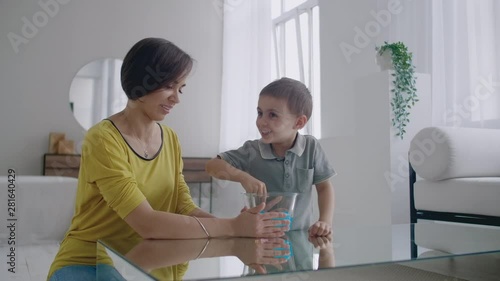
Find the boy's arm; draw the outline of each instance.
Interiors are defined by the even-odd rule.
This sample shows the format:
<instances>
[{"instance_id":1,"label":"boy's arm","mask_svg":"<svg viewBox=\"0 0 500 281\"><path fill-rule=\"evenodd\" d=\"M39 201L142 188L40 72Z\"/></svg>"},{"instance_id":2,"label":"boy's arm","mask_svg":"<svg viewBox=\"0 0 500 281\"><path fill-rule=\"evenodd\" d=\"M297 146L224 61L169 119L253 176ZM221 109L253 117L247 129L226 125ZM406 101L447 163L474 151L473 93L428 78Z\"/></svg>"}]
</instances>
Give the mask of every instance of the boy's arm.
<instances>
[{"instance_id":1,"label":"boy's arm","mask_svg":"<svg viewBox=\"0 0 500 281\"><path fill-rule=\"evenodd\" d=\"M329 179L317 184L316 183L316 187L318 195L319 219L319 221L325 222L332 226L335 206L335 195L333 186Z\"/></svg>"},{"instance_id":2,"label":"boy's arm","mask_svg":"<svg viewBox=\"0 0 500 281\"><path fill-rule=\"evenodd\" d=\"M319 256L318 269L321 269L332 268L336 266L334 251L333 245L330 245L330 246L320 250L319 252Z\"/></svg>"},{"instance_id":3,"label":"boy's arm","mask_svg":"<svg viewBox=\"0 0 500 281\"><path fill-rule=\"evenodd\" d=\"M258 193L266 193L266 188L265 184L247 173L234 167L226 161L219 158L213 158L206 163L206 168L207 173L214 177L218 179L239 182L244 188L247 192Z\"/></svg>"},{"instance_id":4,"label":"boy's arm","mask_svg":"<svg viewBox=\"0 0 500 281\"><path fill-rule=\"evenodd\" d=\"M325 236L317 237L309 236L308 240L313 244L314 248L319 248L319 254L318 269L329 268L335 267L335 260L334 249L332 241L332 234Z\"/></svg>"},{"instance_id":5,"label":"boy's arm","mask_svg":"<svg viewBox=\"0 0 500 281\"><path fill-rule=\"evenodd\" d=\"M214 177L218 179L227 180L238 182L243 182L248 175L247 173L234 167L226 161L221 159L217 157L212 159L207 162L205 168L207 173Z\"/></svg>"},{"instance_id":6,"label":"boy's arm","mask_svg":"<svg viewBox=\"0 0 500 281\"><path fill-rule=\"evenodd\" d=\"M331 234L332 228L334 208L335 206L335 198L333 186L329 180L326 180L317 184L316 183L316 187L318 195L319 220L309 228L309 236L323 236Z\"/></svg>"}]
</instances>

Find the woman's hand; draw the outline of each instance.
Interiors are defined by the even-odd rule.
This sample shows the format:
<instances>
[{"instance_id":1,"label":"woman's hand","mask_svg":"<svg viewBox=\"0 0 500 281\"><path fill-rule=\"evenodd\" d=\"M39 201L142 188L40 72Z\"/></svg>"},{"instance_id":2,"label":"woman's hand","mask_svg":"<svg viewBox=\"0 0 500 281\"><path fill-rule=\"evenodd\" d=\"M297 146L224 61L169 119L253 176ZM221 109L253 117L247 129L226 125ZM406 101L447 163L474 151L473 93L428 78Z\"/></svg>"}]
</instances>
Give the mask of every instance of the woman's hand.
<instances>
[{"instance_id":1,"label":"woman's hand","mask_svg":"<svg viewBox=\"0 0 500 281\"><path fill-rule=\"evenodd\" d=\"M241 237L263 237L265 238L280 237L284 236L285 232L289 230L290 221L288 219L284 219L287 214L280 212L273 212L259 213L265 209L265 203L262 203L257 206L246 210L239 214L234 220L233 228L234 227L236 236Z\"/></svg>"},{"instance_id":2,"label":"woman's hand","mask_svg":"<svg viewBox=\"0 0 500 281\"><path fill-rule=\"evenodd\" d=\"M290 257L291 253L289 244L283 238L271 238L269 239L242 239L236 243L235 250L236 256L246 265L254 269L257 273L262 274L266 273L265 265L272 265L280 269L282 263L286 263Z\"/></svg>"}]
</instances>

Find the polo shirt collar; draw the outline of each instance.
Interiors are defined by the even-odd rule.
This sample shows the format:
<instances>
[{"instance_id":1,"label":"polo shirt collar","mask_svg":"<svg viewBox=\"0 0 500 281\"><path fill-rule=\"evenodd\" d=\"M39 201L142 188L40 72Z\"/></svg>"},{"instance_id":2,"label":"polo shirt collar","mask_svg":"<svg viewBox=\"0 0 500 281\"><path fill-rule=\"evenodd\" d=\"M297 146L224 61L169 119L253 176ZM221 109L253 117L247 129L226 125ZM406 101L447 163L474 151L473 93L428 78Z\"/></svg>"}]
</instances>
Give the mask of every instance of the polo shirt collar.
<instances>
[{"instance_id":1,"label":"polo shirt collar","mask_svg":"<svg viewBox=\"0 0 500 281\"><path fill-rule=\"evenodd\" d=\"M306 140L304 136L298 133L297 134L297 135L295 143L293 147L287 151L294 153L298 156L300 157L304 151L305 149L306 144ZM259 140L258 143L261 156L264 159L279 159L273 153L272 149L271 144L267 144Z\"/></svg>"}]
</instances>

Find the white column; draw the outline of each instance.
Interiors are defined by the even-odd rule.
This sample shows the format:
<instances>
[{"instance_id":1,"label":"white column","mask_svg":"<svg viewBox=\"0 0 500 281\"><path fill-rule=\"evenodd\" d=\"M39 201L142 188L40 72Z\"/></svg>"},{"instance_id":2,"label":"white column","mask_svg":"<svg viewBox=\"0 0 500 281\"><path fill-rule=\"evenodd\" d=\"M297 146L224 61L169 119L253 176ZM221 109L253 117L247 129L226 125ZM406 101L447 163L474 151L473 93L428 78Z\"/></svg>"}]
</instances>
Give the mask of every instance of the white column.
<instances>
[{"instance_id":1,"label":"white column","mask_svg":"<svg viewBox=\"0 0 500 281\"><path fill-rule=\"evenodd\" d=\"M431 101L430 78L428 74L417 74L417 93L419 100L411 110L409 123L403 140L395 136L396 132L391 123L392 111L390 103L391 99L392 77L388 71L372 73L354 81L354 107L352 107L354 119L345 121L355 124L351 135L322 139L321 143L338 174L331 180L336 190L336 205L334 222L337 226L356 225L379 225L409 222L409 200L407 155L410 139L422 128L431 125Z\"/></svg>"}]
</instances>

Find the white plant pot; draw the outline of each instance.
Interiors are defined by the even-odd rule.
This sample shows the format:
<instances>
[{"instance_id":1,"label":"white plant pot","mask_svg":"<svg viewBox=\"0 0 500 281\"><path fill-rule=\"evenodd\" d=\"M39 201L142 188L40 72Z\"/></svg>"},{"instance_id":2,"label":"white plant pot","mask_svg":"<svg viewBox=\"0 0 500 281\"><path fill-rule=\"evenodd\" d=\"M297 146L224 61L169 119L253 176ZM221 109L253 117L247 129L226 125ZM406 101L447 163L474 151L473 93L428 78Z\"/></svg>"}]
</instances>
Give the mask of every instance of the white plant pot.
<instances>
[{"instance_id":1,"label":"white plant pot","mask_svg":"<svg viewBox=\"0 0 500 281\"><path fill-rule=\"evenodd\" d=\"M376 62L380 69L380 71L390 70L394 70L394 68L391 57L392 53L390 50L388 50L381 54L380 56L377 52L376 58Z\"/></svg>"}]
</instances>

